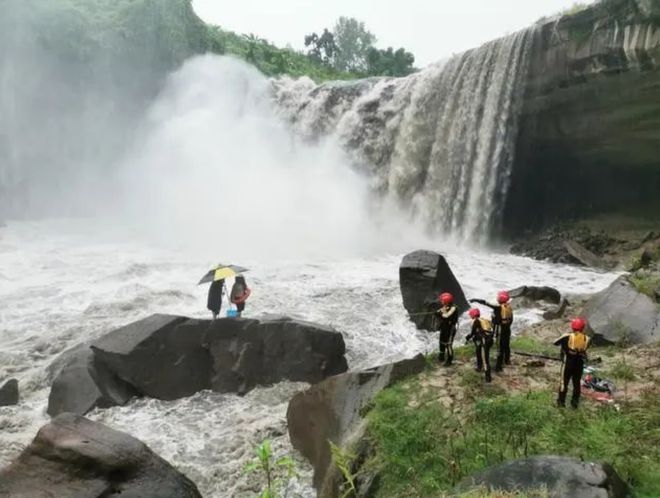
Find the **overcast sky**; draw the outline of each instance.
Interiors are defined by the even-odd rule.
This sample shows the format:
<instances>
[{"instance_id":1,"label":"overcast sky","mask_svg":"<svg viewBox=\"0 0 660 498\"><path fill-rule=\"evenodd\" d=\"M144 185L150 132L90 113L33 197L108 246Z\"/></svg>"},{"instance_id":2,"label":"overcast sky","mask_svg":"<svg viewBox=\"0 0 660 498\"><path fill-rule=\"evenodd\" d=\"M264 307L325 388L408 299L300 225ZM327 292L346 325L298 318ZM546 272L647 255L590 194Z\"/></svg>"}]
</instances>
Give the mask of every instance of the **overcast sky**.
<instances>
[{"instance_id":1,"label":"overcast sky","mask_svg":"<svg viewBox=\"0 0 660 498\"><path fill-rule=\"evenodd\" d=\"M370 31L377 36L377 47L402 46L414 53L419 67L479 45L487 41L524 28L543 16L550 16L574 4L576 0L322 0L240 0L231 2L224 0L193 0L194 7L199 16L206 21L240 33L254 33L280 46L290 45L299 49L304 47L304 35L327 28L331 29L339 15L354 17L365 22Z\"/></svg>"}]
</instances>

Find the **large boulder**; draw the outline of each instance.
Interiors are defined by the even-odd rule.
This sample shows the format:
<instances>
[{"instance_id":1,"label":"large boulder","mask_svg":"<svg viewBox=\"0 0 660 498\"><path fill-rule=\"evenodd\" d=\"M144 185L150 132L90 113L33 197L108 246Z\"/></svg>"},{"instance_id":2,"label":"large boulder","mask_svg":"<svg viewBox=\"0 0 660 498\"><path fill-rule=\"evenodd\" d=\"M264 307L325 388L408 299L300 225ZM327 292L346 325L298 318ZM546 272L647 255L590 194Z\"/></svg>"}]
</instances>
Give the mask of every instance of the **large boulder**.
<instances>
[{"instance_id":1,"label":"large boulder","mask_svg":"<svg viewBox=\"0 0 660 498\"><path fill-rule=\"evenodd\" d=\"M331 464L331 453L329 442L342 446L349 445L358 441L364 433L365 425L361 413L378 392L404 377L421 372L425 367L425 357L420 354L415 358L357 372L351 372L329 378L294 396L289 403L287 414L287 421L290 439L294 447L298 450L310 461L314 468L314 485L319 492L319 497L336 497L341 478Z\"/></svg>"},{"instance_id":2,"label":"large boulder","mask_svg":"<svg viewBox=\"0 0 660 498\"><path fill-rule=\"evenodd\" d=\"M195 484L148 448L145 444L129 435L112 429L104 425L70 413L60 415L41 428L33 441L14 462L0 472L0 496L19 498L75 497L80 498L106 498L118 496L125 498L202 498Z\"/></svg>"},{"instance_id":3,"label":"large boulder","mask_svg":"<svg viewBox=\"0 0 660 498\"><path fill-rule=\"evenodd\" d=\"M53 417L65 412L69 412L82 415L96 407L107 407L125 404L129 399L138 393L133 388L111 372L102 363L98 362L88 344L81 344L61 354L53 363L48 370L53 380L48 402L47 413Z\"/></svg>"},{"instance_id":4,"label":"large boulder","mask_svg":"<svg viewBox=\"0 0 660 498\"><path fill-rule=\"evenodd\" d=\"M656 342L660 340L660 306L649 297L637 291L625 276L621 276L607 288L593 296L587 303L585 307L585 316L594 335L593 342L597 345L605 345L623 342L630 344L643 344Z\"/></svg>"},{"instance_id":5,"label":"large boulder","mask_svg":"<svg viewBox=\"0 0 660 498\"><path fill-rule=\"evenodd\" d=\"M83 345L66 353L64 359L57 359L52 371L54 379L49 399L48 413L52 416L66 411L83 415L95 407L106 407L123 404L133 396L146 396L167 400L189 396L201 390L210 389L220 392L244 393L258 385L269 385L283 380L316 382L347 370L343 336L337 331L309 323L283 318L253 320L224 318L213 321L166 315L153 315L111 332L88 345Z\"/></svg>"},{"instance_id":6,"label":"large boulder","mask_svg":"<svg viewBox=\"0 0 660 498\"><path fill-rule=\"evenodd\" d=\"M459 484L457 491L460 492L476 488L484 488L489 491L508 492L534 491L545 489L552 498L627 498L629 494L628 488L610 465L580 461L574 458L559 456L535 456L530 458L507 462L487 469L467 478Z\"/></svg>"},{"instance_id":7,"label":"large boulder","mask_svg":"<svg viewBox=\"0 0 660 498\"><path fill-rule=\"evenodd\" d=\"M11 379L6 382L0 388L0 406L9 406L18 404L19 398L18 379Z\"/></svg>"},{"instance_id":8,"label":"large boulder","mask_svg":"<svg viewBox=\"0 0 660 498\"><path fill-rule=\"evenodd\" d=\"M445 258L441 255L432 251L420 250L406 255L401 262L399 271L401 292L404 306L410 315L411 319L419 329L430 330L435 330L432 312L438 309L438 295L443 292L449 292L453 294L458 309L462 313L468 309L469 305L458 281L452 272Z\"/></svg>"}]
</instances>

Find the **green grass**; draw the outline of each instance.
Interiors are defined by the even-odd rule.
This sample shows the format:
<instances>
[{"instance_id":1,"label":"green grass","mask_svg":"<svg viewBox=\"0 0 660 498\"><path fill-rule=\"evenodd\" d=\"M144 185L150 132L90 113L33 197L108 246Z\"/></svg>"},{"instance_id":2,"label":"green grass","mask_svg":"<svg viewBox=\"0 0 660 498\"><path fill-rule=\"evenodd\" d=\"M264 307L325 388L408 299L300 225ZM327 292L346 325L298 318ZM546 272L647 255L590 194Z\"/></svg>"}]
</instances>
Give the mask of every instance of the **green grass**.
<instances>
[{"instance_id":1,"label":"green grass","mask_svg":"<svg viewBox=\"0 0 660 498\"><path fill-rule=\"evenodd\" d=\"M438 403L428 403L412 408L408 404L409 396L415 392L413 378L381 392L375 399L372 409L367 416L368 434L377 449L372 463L380 469L381 481L378 497L435 497L445 495L464 477L479 470L503 461L535 454L555 454L611 463L622 478L629 482L638 497L660 497L660 398L656 392L645 395L642 400L622 406L620 412L609 406L597 406L586 403L577 411L555 409L553 392L538 392L511 396L501 395L483 397L461 412L469 415L458 417L448 412Z\"/></svg>"},{"instance_id":2,"label":"green grass","mask_svg":"<svg viewBox=\"0 0 660 498\"><path fill-rule=\"evenodd\" d=\"M536 339L528 337L516 337L511 339L511 344L510 346L512 351L517 351L532 354L536 354L555 357L559 357L559 348L551 343L549 342L542 342Z\"/></svg>"},{"instance_id":3,"label":"green grass","mask_svg":"<svg viewBox=\"0 0 660 498\"><path fill-rule=\"evenodd\" d=\"M649 296L649 297L654 298L654 293L656 289L660 289L660 273L654 273L641 272L633 274L629 278L629 280L638 291Z\"/></svg>"},{"instance_id":4,"label":"green grass","mask_svg":"<svg viewBox=\"0 0 660 498\"><path fill-rule=\"evenodd\" d=\"M609 376L616 380L631 381L635 380L637 376L636 375L633 366L629 362L622 358L620 358L608 372L605 376Z\"/></svg>"}]
</instances>

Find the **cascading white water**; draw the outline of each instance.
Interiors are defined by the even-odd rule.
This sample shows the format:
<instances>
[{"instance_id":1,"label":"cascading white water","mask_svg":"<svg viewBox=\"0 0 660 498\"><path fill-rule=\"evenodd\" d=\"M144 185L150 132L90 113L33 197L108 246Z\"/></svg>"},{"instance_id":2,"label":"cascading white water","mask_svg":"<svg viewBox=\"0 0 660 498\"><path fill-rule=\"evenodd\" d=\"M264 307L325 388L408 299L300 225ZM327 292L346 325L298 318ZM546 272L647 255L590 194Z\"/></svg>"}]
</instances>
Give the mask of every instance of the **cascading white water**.
<instances>
[{"instance_id":1,"label":"cascading white water","mask_svg":"<svg viewBox=\"0 0 660 498\"><path fill-rule=\"evenodd\" d=\"M334 83L316 86L310 81L281 80L274 82L275 94L283 114L308 138L334 134L346 148L353 151L356 163L376 176L376 186L380 191L393 195L408 207L414 217L423 221L432 232L450 234L458 239L484 243L499 220L508 189L519 110L533 32L533 28L492 42L402 79L373 79L352 83Z\"/></svg>"}]
</instances>

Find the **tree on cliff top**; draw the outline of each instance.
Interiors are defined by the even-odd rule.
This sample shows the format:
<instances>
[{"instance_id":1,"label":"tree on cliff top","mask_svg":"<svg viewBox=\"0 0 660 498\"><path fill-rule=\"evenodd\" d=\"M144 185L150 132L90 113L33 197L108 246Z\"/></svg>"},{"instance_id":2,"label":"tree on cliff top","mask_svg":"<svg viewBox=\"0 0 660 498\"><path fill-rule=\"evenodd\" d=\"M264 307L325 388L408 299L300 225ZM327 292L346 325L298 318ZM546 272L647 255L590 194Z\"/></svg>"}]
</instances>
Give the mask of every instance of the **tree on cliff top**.
<instances>
[{"instance_id":1,"label":"tree on cliff top","mask_svg":"<svg viewBox=\"0 0 660 498\"><path fill-rule=\"evenodd\" d=\"M341 71L358 72L366 72L367 68L367 57L369 50L376 41L376 37L366 29L365 24L353 18L344 17L340 17L335 25L333 32L334 37L337 48L337 53L335 57L335 68Z\"/></svg>"},{"instance_id":2,"label":"tree on cliff top","mask_svg":"<svg viewBox=\"0 0 660 498\"><path fill-rule=\"evenodd\" d=\"M377 38L366 28L364 23L352 18L340 17L335 26L334 31L330 33L326 28L321 36L315 33L305 36L305 46L311 47L308 51L308 56L315 61L332 67L336 70L358 76L405 76L415 71L414 64L415 59L413 54L402 48L395 50L391 47L384 50L374 47Z\"/></svg>"}]
</instances>

